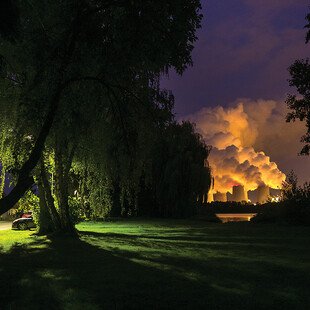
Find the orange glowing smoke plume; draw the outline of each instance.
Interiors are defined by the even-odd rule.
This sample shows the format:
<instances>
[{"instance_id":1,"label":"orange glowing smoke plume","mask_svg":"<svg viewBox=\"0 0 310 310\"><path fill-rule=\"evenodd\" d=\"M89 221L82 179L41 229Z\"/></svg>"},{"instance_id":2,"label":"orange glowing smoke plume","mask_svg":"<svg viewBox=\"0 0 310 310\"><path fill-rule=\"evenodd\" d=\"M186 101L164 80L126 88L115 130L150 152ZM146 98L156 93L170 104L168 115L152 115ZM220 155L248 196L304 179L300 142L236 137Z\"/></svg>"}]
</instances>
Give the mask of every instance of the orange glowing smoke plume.
<instances>
[{"instance_id":1,"label":"orange glowing smoke plume","mask_svg":"<svg viewBox=\"0 0 310 310\"><path fill-rule=\"evenodd\" d=\"M207 143L213 146L213 148L208 159L211 167L214 178L214 192L226 193L232 191L233 186L243 185L246 191L255 189L259 186L264 185L274 188L281 188L282 183L285 179L285 175L278 169L277 164L271 161L269 157L263 151L257 152L252 148L259 135L259 122L264 122L258 118L257 111L253 112L255 117L251 116L249 112L245 109L243 103L239 103L237 106L229 108L218 107L214 108L206 108L189 118L196 123L198 129ZM262 119L273 109L273 104L267 101L266 105L259 104Z\"/></svg>"}]
</instances>

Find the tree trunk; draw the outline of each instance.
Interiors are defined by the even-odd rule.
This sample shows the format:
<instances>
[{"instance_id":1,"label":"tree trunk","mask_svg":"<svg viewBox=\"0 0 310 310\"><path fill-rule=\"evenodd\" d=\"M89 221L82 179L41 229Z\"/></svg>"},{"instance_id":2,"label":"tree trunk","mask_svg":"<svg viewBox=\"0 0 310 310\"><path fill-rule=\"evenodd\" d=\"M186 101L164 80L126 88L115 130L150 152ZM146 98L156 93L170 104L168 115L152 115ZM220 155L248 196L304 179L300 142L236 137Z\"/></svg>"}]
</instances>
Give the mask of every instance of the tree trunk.
<instances>
[{"instance_id":1,"label":"tree trunk","mask_svg":"<svg viewBox=\"0 0 310 310\"><path fill-rule=\"evenodd\" d=\"M112 197L112 207L110 212L110 216L115 217L121 217L121 213L122 209L121 204L121 189L119 184L119 180L117 178L117 180L113 182Z\"/></svg>"},{"instance_id":2,"label":"tree trunk","mask_svg":"<svg viewBox=\"0 0 310 310\"><path fill-rule=\"evenodd\" d=\"M35 168L40 158L43 151L45 142L48 135L52 126L56 113L61 94L63 87L59 86L55 94L50 103L50 108L48 112L44 123L40 131L39 135L31 152L27 161L23 165L20 170L17 182L15 186L12 190L7 196L0 199L0 215L6 212L14 207L14 206L25 193L28 189L29 190L34 183L34 179L31 175L32 170Z\"/></svg>"},{"instance_id":3,"label":"tree trunk","mask_svg":"<svg viewBox=\"0 0 310 310\"><path fill-rule=\"evenodd\" d=\"M49 212L45 197L45 195L43 185L41 179L38 183L39 197L39 207L40 211L39 216L39 229L38 233L41 235L47 234L53 232L53 222Z\"/></svg>"},{"instance_id":4,"label":"tree trunk","mask_svg":"<svg viewBox=\"0 0 310 310\"><path fill-rule=\"evenodd\" d=\"M55 232L61 230L61 220L54 203L54 199L51 192L51 187L47 177L44 162L42 158L41 161L41 170L40 177L42 181L42 189L44 192L44 197L53 224L53 228Z\"/></svg>"},{"instance_id":5,"label":"tree trunk","mask_svg":"<svg viewBox=\"0 0 310 310\"><path fill-rule=\"evenodd\" d=\"M56 139L55 154L55 180L56 184L55 188L55 192L58 203L62 231L66 233L75 234L76 232L75 228L70 215L68 200L69 196L68 188L69 176L69 171L71 166L72 160L72 156L68 155L68 143L62 140Z\"/></svg>"}]
</instances>

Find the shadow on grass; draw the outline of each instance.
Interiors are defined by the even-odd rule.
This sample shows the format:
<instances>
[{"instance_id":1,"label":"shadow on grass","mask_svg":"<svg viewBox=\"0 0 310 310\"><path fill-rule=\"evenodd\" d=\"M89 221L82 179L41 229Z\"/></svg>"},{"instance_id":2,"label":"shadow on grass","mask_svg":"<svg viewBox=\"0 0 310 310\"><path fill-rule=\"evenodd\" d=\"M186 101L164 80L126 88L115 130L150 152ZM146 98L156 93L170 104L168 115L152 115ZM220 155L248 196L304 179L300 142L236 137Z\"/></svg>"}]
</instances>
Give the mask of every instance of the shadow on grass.
<instances>
[{"instance_id":1,"label":"shadow on grass","mask_svg":"<svg viewBox=\"0 0 310 310\"><path fill-rule=\"evenodd\" d=\"M82 239L62 238L53 238L42 248L42 241L35 241L30 244L13 246L9 252L0 252L0 309L146 309L306 309L309 280L303 271L289 267L278 266L277 262L265 261L246 261L242 256L237 256L228 249L226 257L207 256L199 258L167 255L150 256L148 250L154 251L154 240L160 242L161 248L168 246L162 236L160 241L150 235L135 235L89 232L81 232ZM167 243L173 241L173 246L182 250L183 242L193 241L185 236L167 236ZM102 240L111 246L111 250L103 249L88 242L93 239ZM123 242L140 250L117 249L115 242ZM215 250L226 245L217 245Z\"/></svg>"},{"instance_id":2,"label":"shadow on grass","mask_svg":"<svg viewBox=\"0 0 310 310\"><path fill-rule=\"evenodd\" d=\"M0 309L146 309L169 308L171 309L193 307L203 308L205 300L201 299L199 285L183 278L153 268L149 268L114 255L110 252L103 250L77 239L59 239L55 238L46 249L36 248L37 244L35 242L26 246L16 245L8 252L0 254ZM208 296L212 290L204 290L204 296Z\"/></svg>"}]
</instances>

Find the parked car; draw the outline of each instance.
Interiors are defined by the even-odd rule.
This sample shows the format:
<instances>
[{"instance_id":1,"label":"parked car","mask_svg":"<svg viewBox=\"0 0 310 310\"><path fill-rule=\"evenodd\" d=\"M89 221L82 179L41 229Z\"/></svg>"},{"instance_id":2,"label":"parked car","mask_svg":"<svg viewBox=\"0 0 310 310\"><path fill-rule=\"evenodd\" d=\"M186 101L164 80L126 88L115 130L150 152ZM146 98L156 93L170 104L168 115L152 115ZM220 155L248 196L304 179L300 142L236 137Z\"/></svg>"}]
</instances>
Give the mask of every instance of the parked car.
<instances>
[{"instance_id":1,"label":"parked car","mask_svg":"<svg viewBox=\"0 0 310 310\"><path fill-rule=\"evenodd\" d=\"M12 224L12 229L24 230L34 228L36 228L36 226L33 220L32 213L33 212L25 212L27 213L22 213L19 218L15 219Z\"/></svg>"}]
</instances>

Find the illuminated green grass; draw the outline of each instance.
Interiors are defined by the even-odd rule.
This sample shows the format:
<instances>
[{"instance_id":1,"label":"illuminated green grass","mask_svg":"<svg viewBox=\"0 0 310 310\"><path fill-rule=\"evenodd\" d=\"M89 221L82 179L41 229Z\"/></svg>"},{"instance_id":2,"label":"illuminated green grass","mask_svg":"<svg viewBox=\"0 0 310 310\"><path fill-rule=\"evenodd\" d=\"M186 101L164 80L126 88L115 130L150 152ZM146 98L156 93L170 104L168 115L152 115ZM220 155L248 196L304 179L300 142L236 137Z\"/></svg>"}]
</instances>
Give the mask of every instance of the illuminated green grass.
<instances>
[{"instance_id":1,"label":"illuminated green grass","mask_svg":"<svg viewBox=\"0 0 310 310\"><path fill-rule=\"evenodd\" d=\"M0 231L0 243L4 248L0 257L0 309L173 309L307 309L309 301L310 249L310 228L261 225L245 223L223 224L213 224L191 221L129 220L120 222L82 223L76 226L80 233L80 239L35 237L32 232ZM22 298L23 306L19 305Z\"/></svg>"},{"instance_id":2,"label":"illuminated green grass","mask_svg":"<svg viewBox=\"0 0 310 310\"><path fill-rule=\"evenodd\" d=\"M28 244L33 243L34 240L42 240L46 239L44 237L40 237L34 236L34 232L29 230L23 231L15 230L17 231L11 230L7 230L5 231L0 231L0 248L2 251L6 251L13 247L14 246L22 245L24 246Z\"/></svg>"}]
</instances>

